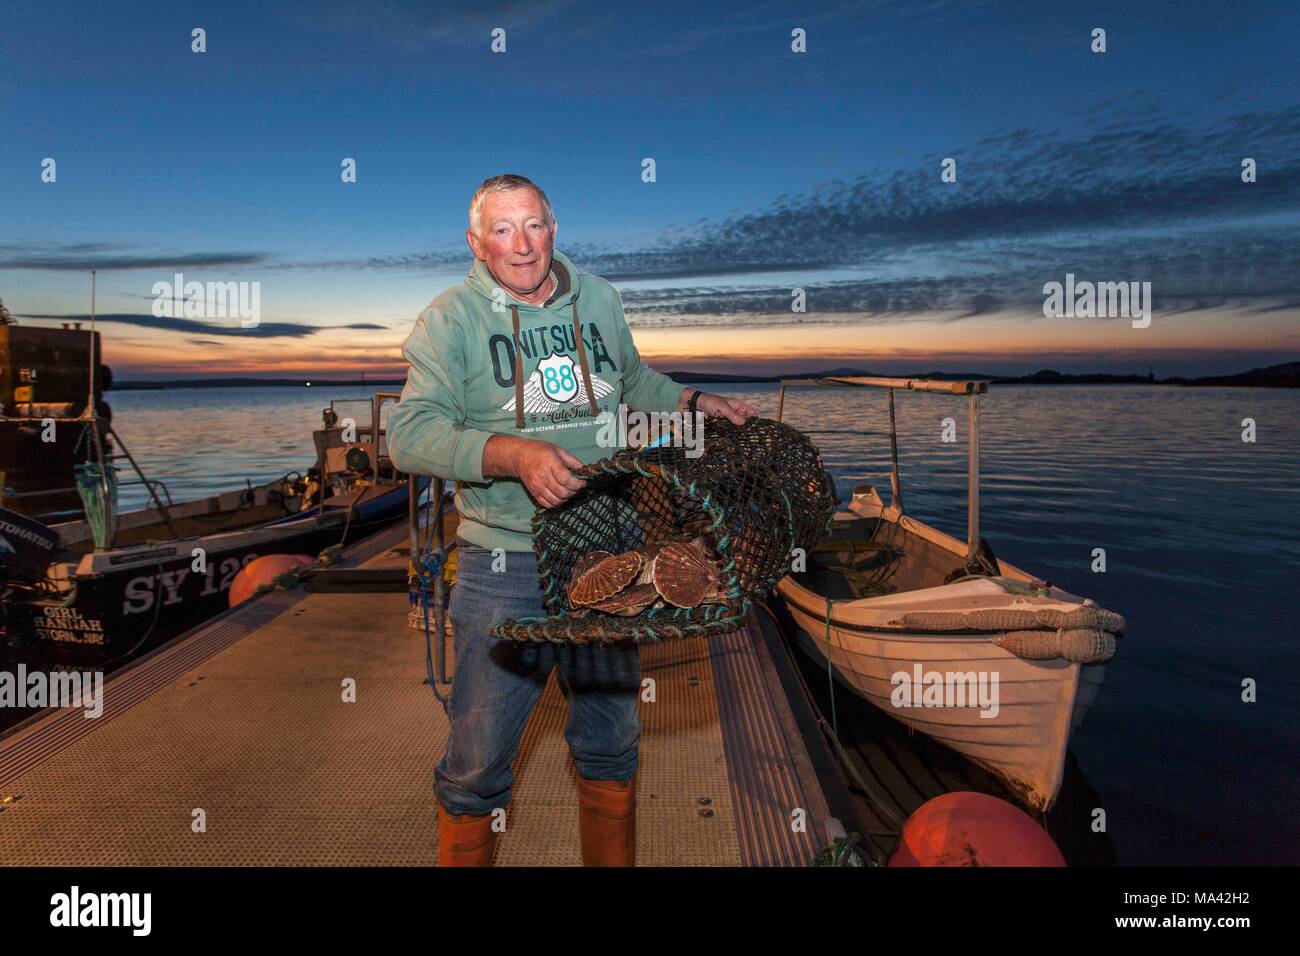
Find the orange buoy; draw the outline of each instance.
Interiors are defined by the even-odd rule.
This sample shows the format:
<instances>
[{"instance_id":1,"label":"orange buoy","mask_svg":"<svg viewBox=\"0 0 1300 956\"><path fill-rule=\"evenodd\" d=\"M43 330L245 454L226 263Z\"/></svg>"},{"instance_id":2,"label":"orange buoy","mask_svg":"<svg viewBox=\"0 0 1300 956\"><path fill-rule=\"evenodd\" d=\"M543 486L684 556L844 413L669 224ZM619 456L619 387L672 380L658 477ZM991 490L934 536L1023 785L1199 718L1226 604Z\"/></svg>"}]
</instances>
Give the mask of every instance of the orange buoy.
<instances>
[{"instance_id":1,"label":"orange buoy","mask_svg":"<svg viewBox=\"0 0 1300 956\"><path fill-rule=\"evenodd\" d=\"M970 792L955 792L942 795L925 803L906 821L897 846L887 864L892 867L953 867L972 866L995 867L1062 867L1067 863L1048 833L1026 813L1007 802L985 794Z\"/></svg>"},{"instance_id":2,"label":"orange buoy","mask_svg":"<svg viewBox=\"0 0 1300 956\"><path fill-rule=\"evenodd\" d=\"M243 567L236 575L231 584L228 597L229 606L233 607L251 598L262 584L271 582L284 573L300 569L315 562L315 558L302 554L272 554L256 558Z\"/></svg>"}]
</instances>

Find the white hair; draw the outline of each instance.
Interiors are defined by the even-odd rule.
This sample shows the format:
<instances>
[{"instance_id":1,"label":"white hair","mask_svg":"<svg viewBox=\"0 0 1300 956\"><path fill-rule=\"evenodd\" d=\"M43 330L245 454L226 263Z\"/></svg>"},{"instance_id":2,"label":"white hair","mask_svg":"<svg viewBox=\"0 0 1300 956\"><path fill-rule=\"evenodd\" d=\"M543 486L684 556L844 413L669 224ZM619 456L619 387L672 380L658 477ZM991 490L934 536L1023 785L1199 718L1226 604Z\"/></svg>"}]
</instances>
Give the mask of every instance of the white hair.
<instances>
[{"instance_id":1,"label":"white hair","mask_svg":"<svg viewBox=\"0 0 1300 956\"><path fill-rule=\"evenodd\" d=\"M471 231L476 235L481 234L480 208L485 197L491 194L521 189L532 189L540 199L546 221L550 225L555 225L555 220L550 202L544 191L530 180L522 176L511 174L503 174L485 180L478 188L471 199L469 207L469 222Z\"/></svg>"}]
</instances>

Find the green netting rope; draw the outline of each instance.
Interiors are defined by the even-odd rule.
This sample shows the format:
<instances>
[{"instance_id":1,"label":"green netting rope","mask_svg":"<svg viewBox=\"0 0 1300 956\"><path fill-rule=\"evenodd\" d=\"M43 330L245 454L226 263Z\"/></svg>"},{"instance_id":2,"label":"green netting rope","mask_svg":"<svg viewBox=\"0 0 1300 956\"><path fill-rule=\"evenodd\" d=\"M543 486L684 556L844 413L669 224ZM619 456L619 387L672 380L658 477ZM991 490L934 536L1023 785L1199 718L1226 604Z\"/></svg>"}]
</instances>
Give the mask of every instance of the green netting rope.
<instances>
[{"instance_id":1,"label":"green netting rope","mask_svg":"<svg viewBox=\"0 0 1300 956\"><path fill-rule=\"evenodd\" d=\"M108 546L116 523L118 496L115 467L90 461L75 465L76 486L97 551Z\"/></svg>"},{"instance_id":2,"label":"green netting rope","mask_svg":"<svg viewBox=\"0 0 1300 956\"><path fill-rule=\"evenodd\" d=\"M813 867L873 867L883 865L865 853L861 845L861 836L854 832L838 838L821 849L812 863Z\"/></svg>"}]
</instances>

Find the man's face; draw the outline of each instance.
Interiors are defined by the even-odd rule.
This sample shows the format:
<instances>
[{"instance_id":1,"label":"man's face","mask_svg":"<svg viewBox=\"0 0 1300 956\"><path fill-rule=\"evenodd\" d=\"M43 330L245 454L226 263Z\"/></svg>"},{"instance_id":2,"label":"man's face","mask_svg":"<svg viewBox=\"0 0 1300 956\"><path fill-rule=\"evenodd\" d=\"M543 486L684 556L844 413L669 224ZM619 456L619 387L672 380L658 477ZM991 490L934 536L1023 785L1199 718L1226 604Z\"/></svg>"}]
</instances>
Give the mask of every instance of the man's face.
<instances>
[{"instance_id":1,"label":"man's face","mask_svg":"<svg viewBox=\"0 0 1300 956\"><path fill-rule=\"evenodd\" d=\"M467 239L475 256L486 263L493 275L511 292L523 297L535 293L548 276L551 267L553 246L556 230L553 224L547 222L539 196L532 189L522 188L489 194L479 206L480 234L467 230Z\"/></svg>"}]
</instances>

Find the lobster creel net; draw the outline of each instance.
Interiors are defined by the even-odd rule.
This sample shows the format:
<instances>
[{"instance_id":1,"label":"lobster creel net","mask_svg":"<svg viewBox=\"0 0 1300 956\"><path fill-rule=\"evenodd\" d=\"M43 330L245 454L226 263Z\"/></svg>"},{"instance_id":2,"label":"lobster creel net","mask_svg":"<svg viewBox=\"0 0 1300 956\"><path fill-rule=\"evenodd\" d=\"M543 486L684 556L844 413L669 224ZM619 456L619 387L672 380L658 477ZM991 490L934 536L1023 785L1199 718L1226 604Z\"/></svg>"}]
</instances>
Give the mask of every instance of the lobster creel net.
<instances>
[{"instance_id":1,"label":"lobster creel net","mask_svg":"<svg viewBox=\"0 0 1300 956\"><path fill-rule=\"evenodd\" d=\"M648 642L727 633L742 626L754 595L765 593L787 574L798 553L807 554L830 531L836 504L834 489L816 448L800 431L771 420L752 418L739 427L722 418L710 418L703 425L701 451L669 446L622 452L577 471L587 485L559 508L537 510L532 527L547 616L510 619L494 624L490 633L502 639L584 644L623 641ZM661 600L626 616L571 604L569 590L578 560L597 551L616 556L638 549L646 558L643 572L653 575L653 558L663 542L680 542L669 549L681 554L682 542L689 542L710 562L718 580L707 602L683 608L680 600ZM665 561L660 589L673 599L672 586L682 587L681 576ZM592 561L578 566L577 577L585 574Z\"/></svg>"}]
</instances>

